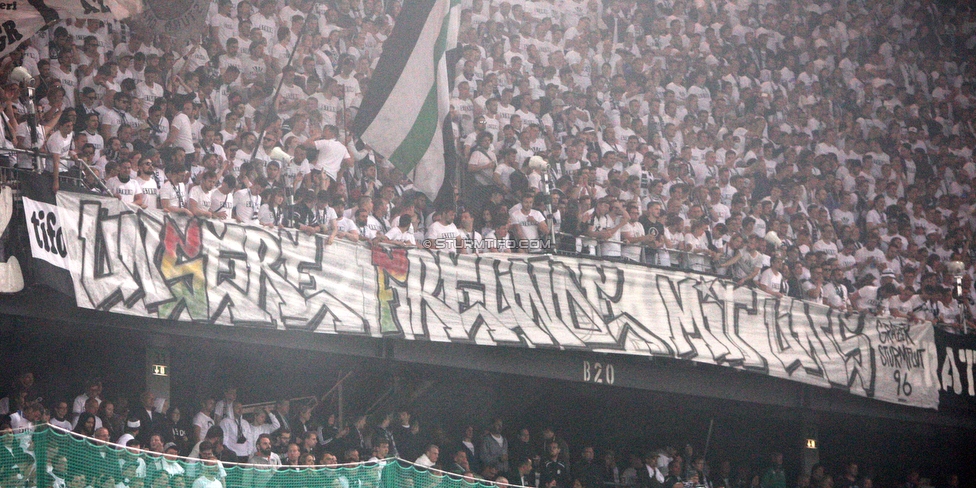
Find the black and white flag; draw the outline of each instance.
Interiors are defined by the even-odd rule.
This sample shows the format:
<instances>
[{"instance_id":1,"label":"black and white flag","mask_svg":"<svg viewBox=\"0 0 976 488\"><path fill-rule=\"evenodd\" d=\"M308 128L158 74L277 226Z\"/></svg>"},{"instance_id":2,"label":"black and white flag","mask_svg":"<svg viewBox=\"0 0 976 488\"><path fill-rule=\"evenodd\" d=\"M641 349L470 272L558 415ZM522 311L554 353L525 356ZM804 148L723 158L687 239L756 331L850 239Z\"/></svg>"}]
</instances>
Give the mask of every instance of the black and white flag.
<instances>
[{"instance_id":1,"label":"black and white flag","mask_svg":"<svg viewBox=\"0 0 976 488\"><path fill-rule=\"evenodd\" d=\"M435 199L444 182L446 173L445 154L444 121L450 110L450 93L446 53L456 47L460 7L460 0L421 0L414 2L406 2L390 37L384 44L383 51L354 123L354 130L363 142L385 157L412 180L416 189Z\"/></svg>"}]
</instances>

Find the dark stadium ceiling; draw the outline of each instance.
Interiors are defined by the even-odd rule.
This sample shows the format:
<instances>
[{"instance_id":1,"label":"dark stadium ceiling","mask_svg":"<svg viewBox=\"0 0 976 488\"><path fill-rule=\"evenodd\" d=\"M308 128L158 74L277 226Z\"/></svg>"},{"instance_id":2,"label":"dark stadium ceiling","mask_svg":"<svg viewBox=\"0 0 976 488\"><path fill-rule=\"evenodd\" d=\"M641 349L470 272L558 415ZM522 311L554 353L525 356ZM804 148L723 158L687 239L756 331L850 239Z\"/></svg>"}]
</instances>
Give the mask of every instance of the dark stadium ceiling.
<instances>
[{"instance_id":1,"label":"dark stadium ceiling","mask_svg":"<svg viewBox=\"0 0 976 488\"><path fill-rule=\"evenodd\" d=\"M59 323L59 328L82 329L93 325L177 337L206 339L233 343L267 345L288 349L314 351L354 358L374 358L411 364L438 366L577 382L674 394L688 394L688 385L694 385L695 393L700 397L785 408L895 420L976 430L976 417L969 413L935 411L890 404L845 393L750 373L681 361L586 352L494 347L341 336L303 332L188 324L159 320L149 320L73 307L52 307L44 293L29 292L0 297L0 313L24 318L35 325Z\"/></svg>"}]
</instances>

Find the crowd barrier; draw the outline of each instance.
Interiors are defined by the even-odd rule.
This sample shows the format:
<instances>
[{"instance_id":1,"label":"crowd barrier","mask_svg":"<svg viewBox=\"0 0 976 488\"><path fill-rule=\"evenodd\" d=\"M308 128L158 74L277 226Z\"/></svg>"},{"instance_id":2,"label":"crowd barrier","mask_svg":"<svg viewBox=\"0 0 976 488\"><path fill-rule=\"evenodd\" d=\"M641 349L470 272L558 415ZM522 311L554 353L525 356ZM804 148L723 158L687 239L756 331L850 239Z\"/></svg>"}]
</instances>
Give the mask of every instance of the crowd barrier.
<instances>
[{"instance_id":1,"label":"crowd barrier","mask_svg":"<svg viewBox=\"0 0 976 488\"><path fill-rule=\"evenodd\" d=\"M493 483L460 474L421 466L401 459L391 458L376 461L344 464L271 466L266 464L232 463L218 461L212 457L201 459L162 454L141 449L127 448L56 428L48 424L34 429L0 436L0 486L7 488L37 487L42 488L65 487L102 488L124 486L131 488L182 488L197 487L258 488L468 488L499 486Z\"/></svg>"}]
</instances>

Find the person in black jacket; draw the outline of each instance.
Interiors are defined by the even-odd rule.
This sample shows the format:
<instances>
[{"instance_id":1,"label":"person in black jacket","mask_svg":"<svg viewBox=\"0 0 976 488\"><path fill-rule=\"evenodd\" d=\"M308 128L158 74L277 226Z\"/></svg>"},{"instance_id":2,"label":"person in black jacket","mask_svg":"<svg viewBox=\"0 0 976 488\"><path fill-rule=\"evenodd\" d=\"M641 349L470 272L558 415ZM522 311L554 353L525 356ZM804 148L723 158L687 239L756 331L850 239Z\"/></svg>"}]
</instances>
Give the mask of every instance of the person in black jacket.
<instances>
[{"instance_id":1,"label":"person in black jacket","mask_svg":"<svg viewBox=\"0 0 976 488\"><path fill-rule=\"evenodd\" d=\"M386 440L389 446L389 457L400 457L399 451L397 448L393 431L390 427L390 423L392 420L393 414L387 414L389 415L384 415L374 429L374 439L383 439ZM376 441L374 440L374 446Z\"/></svg>"},{"instance_id":2,"label":"person in black jacket","mask_svg":"<svg viewBox=\"0 0 976 488\"><path fill-rule=\"evenodd\" d=\"M421 440L419 436L419 426L415 423L411 426L411 413L406 409L401 409L398 413L400 424L392 429L396 442L398 453L401 458L410 460L418 458L422 453L422 449Z\"/></svg>"},{"instance_id":3,"label":"person in black jacket","mask_svg":"<svg viewBox=\"0 0 976 488\"><path fill-rule=\"evenodd\" d=\"M553 439L547 443L547 456L541 468L539 487L552 488L569 488L571 480L569 470L565 464L559 460L561 449L557 440Z\"/></svg>"},{"instance_id":4,"label":"person in black jacket","mask_svg":"<svg viewBox=\"0 0 976 488\"><path fill-rule=\"evenodd\" d=\"M640 465L636 467L636 486L643 488L662 488L666 485L662 484L665 479L662 472L657 469L657 454L648 450L642 457L638 457L635 453L632 463Z\"/></svg>"},{"instance_id":5,"label":"person in black jacket","mask_svg":"<svg viewBox=\"0 0 976 488\"><path fill-rule=\"evenodd\" d=\"M572 465L572 474L574 480L579 480L585 488L599 488L602 484L602 470L600 466L594 462L595 455L593 446L584 446L581 455L581 459Z\"/></svg>"},{"instance_id":6,"label":"person in black jacket","mask_svg":"<svg viewBox=\"0 0 976 488\"><path fill-rule=\"evenodd\" d=\"M292 228L298 229L309 234L311 234L321 231L318 227L319 223L316 222L316 215L312 208L315 201L315 194L310 190L304 189L300 189L294 194L295 203L291 208L289 213L288 226ZM280 423L287 418L277 414ZM283 427L287 424L282 423ZM284 403L288 400L282 400Z\"/></svg>"},{"instance_id":7,"label":"person in black jacket","mask_svg":"<svg viewBox=\"0 0 976 488\"><path fill-rule=\"evenodd\" d=\"M464 429L461 439L453 452L463 449L465 452L467 461L471 472L480 473L482 468L479 457L480 453L480 448L474 438L475 432L473 425L467 425Z\"/></svg>"},{"instance_id":8,"label":"person in black jacket","mask_svg":"<svg viewBox=\"0 0 976 488\"><path fill-rule=\"evenodd\" d=\"M360 415L355 417L353 425L346 428L348 431L343 441L344 446L348 448L355 448L360 452L364 460L366 454L371 452L372 448L367 429L367 415Z\"/></svg>"},{"instance_id":9,"label":"person in black jacket","mask_svg":"<svg viewBox=\"0 0 976 488\"><path fill-rule=\"evenodd\" d=\"M30 458L23 450L15 437L8 421L6 420L0 428L0 480L6 479L9 476L15 476L20 473L20 464L29 462ZM10 417L4 416L8 419Z\"/></svg>"},{"instance_id":10,"label":"person in black jacket","mask_svg":"<svg viewBox=\"0 0 976 488\"><path fill-rule=\"evenodd\" d=\"M162 426L163 416L162 414L154 410L155 398L154 394L150 391L145 391L140 397L141 404L135 407L129 417L139 420L140 426L139 437L137 437L141 445L149 445L149 438L154 434L159 433L158 429Z\"/></svg>"},{"instance_id":11,"label":"person in black jacket","mask_svg":"<svg viewBox=\"0 0 976 488\"><path fill-rule=\"evenodd\" d=\"M664 482L664 488L674 487L675 484L683 483L685 481L681 475L681 462L677 459L671 461L668 466L668 475Z\"/></svg>"},{"instance_id":12,"label":"person in black jacket","mask_svg":"<svg viewBox=\"0 0 976 488\"><path fill-rule=\"evenodd\" d=\"M531 457L525 456L527 457L511 457L511 465L515 466L515 468L511 473L507 475L507 478L511 484L519 486L535 486L535 474L533 471L533 463Z\"/></svg>"},{"instance_id":13,"label":"person in black jacket","mask_svg":"<svg viewBox=\"0 0 976 488\"><path fill-rule=\"evenodd\" d=\"M446 471L457 475L463 475L466 473L472 472L470 464L467 455L468 450L463 447L454 448L452 455L452 460L448 465L447 463Z\"/></svg>"},{"instance_id":14,"label":"person in black jacket","mask_svg":"<svg viewBox=\"0 0 976 488\"><path fill-rule=\"evenodd\" d=\"M515 463L510 463L513 474L519 468L518 464L525 458L532 458L537 454L532 444L529 429L524 427L520 429L516 439L510 442L509 449L509 459ZM574 250L575 252L575 241L574 244Z\"/></svg>"},{"instance_id":15,"label":"person in black jacket","mask_svg":"<svg viewBox=\"0 0 976 488\"><path fill-rule=\"evenodd\" d=\"M161 419L158 424L158 432L161 436L164 444L175 443L180 454L187 453L191 447L187 427L181 420L182 418L180 409L176 406L171 406L168 411L166 417Z\"/></svg>"}]
</instances>

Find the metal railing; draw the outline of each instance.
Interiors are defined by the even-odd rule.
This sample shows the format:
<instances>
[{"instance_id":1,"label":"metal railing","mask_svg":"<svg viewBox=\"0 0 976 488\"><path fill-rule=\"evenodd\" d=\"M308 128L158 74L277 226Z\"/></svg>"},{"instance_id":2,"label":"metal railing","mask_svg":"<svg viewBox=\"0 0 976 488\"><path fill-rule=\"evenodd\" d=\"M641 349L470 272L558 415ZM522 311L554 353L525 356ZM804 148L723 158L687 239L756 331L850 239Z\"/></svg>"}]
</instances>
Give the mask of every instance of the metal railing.
<instances>
[{"instance_id":1,"label":"metal railing","mask_svg":"<svg viewBox=\"0 0 976 488\"><path fill-rule=\"evenodd\" d=\"M62 161L69 161L75 164L74 167L60 173L58 179L60 188L75 191L91 191L97 188L108 191L104 182L84 160L73 158L63 158ZM28 174L45 174L36 170L16 166L16 155L38 156L44 159L49 159L52 154L25 150L4 148L0 150L0 155L14 156L9 160L14 166L0 166L0 184L11 187L13 191L14 200L19 202L22 196L21 191L21 183ZM89 182L82 175L83 171L92 174Z\"/></svg>"},{"instance_id":2,"label":"metal railing","mask_svg":"<svg viewBox=\"0 0 976 488\"><path fill-rule=\"evenodd\" d=\"M655 247L623 241L610 239L599 239L565 233L556 233L557 243L549 248L557 255L624 262L662 269L678 270L723 277L726 275L716 272L718 262L710 257L696 252L664 247ZM605 255L604 245L619 246L619 255L615 249L613 255ZM565 250L563 245L564 240L575 240L575 251ZM639 260L626 256L628 250L632 250L639 247Z\"/></svg>"},{"instance_id":3,"label":"metal railing","mask_svg":"<svg viewBox=\"0 0 976 488\"><path fill-rule=\"evenodd\" d=\"M278 402L278 400L269 401L242 405L242 411L244 414L253 413L263 410L266 408L274 407ZM304 396L294 398L286 399L291 405L306 404L304 403L313 404L319 400L314 396Z\"/></svg>"}]
</instances>

